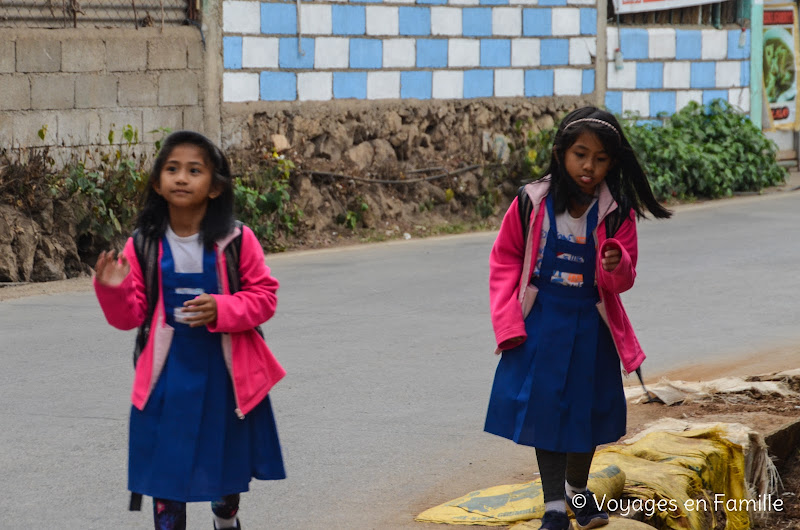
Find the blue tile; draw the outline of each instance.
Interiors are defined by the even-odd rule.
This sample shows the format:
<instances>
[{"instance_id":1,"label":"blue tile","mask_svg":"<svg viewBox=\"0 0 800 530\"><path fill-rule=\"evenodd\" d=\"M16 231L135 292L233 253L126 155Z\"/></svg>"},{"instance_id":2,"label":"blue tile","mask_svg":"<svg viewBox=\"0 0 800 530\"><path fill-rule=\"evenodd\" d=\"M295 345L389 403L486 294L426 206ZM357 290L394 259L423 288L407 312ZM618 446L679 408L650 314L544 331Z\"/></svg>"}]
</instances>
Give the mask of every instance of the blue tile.
<instances>
[{"instance_id":1,"label":"blue tile","mask_svg":"<svg viewBox=\"0 0 800 530\"><path fill-rule=\"evenodd\" d=\"M421 4L442 5L443 5L447 4L447 0L416 0L416 3Z\"/></svg>"},{"instance_id":2,"label":"blue tile","mask_svg":"<svg viewBox=\"0 0 800 530\"><path fill-rule=\"evenodd\" d=\"M432 72L426 71L407 71L401 73L401 89L400 96L404 99L414 98L419 99L430 99L432 92Z\"/></svg>"},{"instance_id":3,"label":"blue tile","mask_svg":"<svg viewBox=\"0 0 800 530\"><path fill-rule=\"evenodd\" d=\"M685 60L700 59L702 50L702 36L700 30L676 30L676 60Z\"/></svg>"},{"instance_id":4,"label":"blue tile","mask_svg":"<svg viewBox=\"0 0 800 530\"><path fill-rule=\"evenodd\" d=\"M741 62L741 86L745 87L749 87L750 83L750 60Z\"/></svg>"},{"instance_id":5,"label":"blue tile","mask_svg":"<svg viewBox=\"0 0 800 530\"><path fill-rule=\"evenodd\" d=\"M349 47L349 64L350 68L363 69L374 69L381 68L382 64L382 41L377 39L361 39L355 38L350 40Z\"/></svg>"},{"instance_id":6,"label":"blue tile","mask_svg":"<svg viewBox=\"0 0 800 530\"><path fill-rule=\"evenodd\" d=\"M493 97L494 79L492 70L466 70L463 75L463 98Z\"/></svg>"},{"instance_id":7,"label":"blue tile","mask_svg":"<svg viewBox=\"0 0 800 530\"><path fill-rule=\"evenodd\" d=\"M524 75L525 93L525 97L549 97L554 95L554 70L527 70Z\"/></svg>"},{"instance_id":8,"label":"blue tile","mask_svg":"<svg viewBox=\"0 0 800 530\"><path fill-rule=\"evenodd\" d=\"M416 44L416 66L422 68L442 68L447 67L448 59L448 39L417 39Z\"/></svg>"},{"instance_id":9,"label":"blue tile","mask_svg":"<svg viewBox=\"0 0 800 530\"><path fill-rule=\"evenodd\" d=\"M744 30L745 36L745 41L743 46L741 48L739 45L740 38L742 33L742 29L728 30L728 59L748 59L750 56L750 29Z\"/></svg>"},{"instance_id":10,"label":"blue tile","mask_svg":"<svg viewBox=\"0 0 800 530\"><path fill-rule=\"evenodd\" d=\"M301 45L304 55L300 55L298 52L297 38L281 38L279 41L279 66L282 68L310 69L314 67L314 54L315 46L313 38L302 38Z\"/></svg>"},{"instance_id":11,"label":"blue tile","mask_svg":"<svg viewBox=\"0 0 800 530\"><path fill-rule=\"evenodd\" d=\"M594 8L580 8L580 33L583 35L596 35L597 31L597 10Z\"/></svg>"},{"instance_id":12,"label":"blue tile","mask_svg":"<svg viewBox=\"0 0 800 530\"><path fill-rule=\"evenodd\" d=\"M716 75L715 77L716 66L716 62L700 62L691 64L690 85L691 88L714 88L716 85Z\"/></svg>"},{"instance_id":13,"label":"blue tile","mask_svg":"<svg viewBox=\"0 0 800 530\"><path fill-rule=\"evenodd\" d=\"M647 120L641 119L635 121L636 127L659 127L664 124L658 119L651 119Z\"/></svg>"},{"instance_id":14,"label":"blue tile","mask_svg":"<svg viewBox=\"0 0 800 530\"><path fill-rule=\"evenodd\" d=\"M462 11L462 33L464 37L469 36L473 37L484 36L492 36L492 12L491 8L464 8Z\"/></svg>"},{"instance_id":15,"label":"blue tile","mask_svg":"<svg viewBox=\"0 0 800 530\"><path fill-rule=\"evenodd\" d=\"M552 36L552 10L548 8L527 8L523 10L523 36Z\"/></svg>"},{"instance_id":16,"label":"blue tile","mask_svg":"<svg viewBox=\"0 0 800 530\"><path fill-rule=\"evenodd\" d=\"M261 100L270 101L292 101L297 99L296 86L296 74L285 72L262 72L260 75L260 96Z\"/></svg>"},{"instance_id":17,"label":"blue tile","mask_svg":"<svg viewBox=\"0 0 800 530\"><path fill-rule=\"evenodd\" d=\"M480 44L480 65L483 67L507 67L511 66L511 41L508 39L481 39Z\"/></svg>"},{"instance_id":18,"label":"blue tile","mask_svg":"<svg viewBox=\"0 0 800 530\"><path fill-rule=\"evenodd\" d=\"M223 37L223 45L224 69L242 69L242 37Z\"/></svg>"},{"instance_id":19,"label":"blue tile","mask_svg":"<svg viewBox=\"0 0 800 530\"><path fill-rule=\"evenodd\" d=\"M663 78L664 64L661 62L638 62L636 65L636 89L659 89L663 88Z\"/></svg>"},{"instance_id":20,"label":"blue tile","mask_svg":"<svg viewBox=\"0 0 800 530\"><path fill-rule=\"evenodd\" d=\"M569 39L545 39L541 41L540 48L540 64L544 66L551 65L567 65L569 62Z\"/></svg>"},{"instance_id":21,"label":"blue tile","mask_svg":"<svg viewBox=\"0 0 800 530\"><path fill-rule=\"evenodd\" d=\"M595 70L587 69L583 70L582 77L582 94L590 94L594 92L595 88Z\"/></svg>"},{"instance_id":22,"label":"blue tile","mask_svg":"<svg viewBox=\"0 0 800 530\"><path fill-rule=\"evenodd\" d=\"M333 97L337 99L349 98L362 99L367 99L367 72L333 72Z\"/></svg>"},{"instance_id":23,"label":"blue tile","mask_svg":"<svg viewBox=\"0 0 800 530\"><path fill-rule=\"evenodd\" d=\"M399 35L411 35L422 36L431 34L431 25L430 8L426 7L398 7Z\"/></svg>"},{"instance_id":24,"label":"blue tile","mask_svg":"<svg viewBox=\"0 0 800 530\"><path fill-rule=\"evenodd\" d=\"M538 5L543 6L566 6L567 4L567 0L540 0Z\"/></svg>"},{"instance_id":25,"label":"blue tile","mask_svg":"<svg viewBox=\"0 0 800 530\"><path fill-rule=\"evenodd\" d=\"M648 42L649 44L649 38L647 30L643 29L629 28L623 28L620 32L620 46L624 59L648 59L649 55Z\"/></svg>"},{"instance_id":26,"label":"blue tile","mask_svg":"<svg viewBox=\"0 0 800 530\"><path fill-rule=\"evenodd\" d=\"M663 113L669 116L676 112L676 92L651 92L649 100L650 116L657 117L662 113Z\"/></svg>"},{"instance_id":27,"label":"blue tile","mask_svg":"<svg viewBox=\"0 0 800 530\"><path fill-rule=\"evenodd\" d=\"M713 100L718 99L722 99L728 101L728 90L704 90L703 93L703 105L709 105Z\"/></svg>"},{"instance_id":28,"label":"blue tile","mask_svg":"<svg viewBox=\"0 0 800 530\"><path fill-rule=\"evenodd\" d=\"M605 98L605 106L608 110L610 112L618 115L622 114L622 92L611 91L607 91Z\"/></svg>"},{"instance_id":29,"label":"blue tile","mask_svg":"<svg viewBox=\"0 0 800 530\"><path fill-rule=\"evenodd\" d=\"M297 34L296 12L296 8L293 4L285 3L261 3L261 33L273 35L280 34Z\"/></svg>"},{"instance_id":30,"label":"blue tile","mask_svg":"<svg viewBox=\"0 0 800 530\"><path fill-rule=\"evenodd\" d=\"M332 5L332 33L335 35L363 35L366 31L366 19L364 6L339 5Z\"/></svg>"},{"instance_id":31,"label":"blue tile","mask_svg":"<svg viewBox=\"0 0 800 530\"><path fill-rule=\"evenodd\" d=\"M510 3L509 0L480 0L479 3L481 5L507 5Z\"/></svg>"}]
</instances>

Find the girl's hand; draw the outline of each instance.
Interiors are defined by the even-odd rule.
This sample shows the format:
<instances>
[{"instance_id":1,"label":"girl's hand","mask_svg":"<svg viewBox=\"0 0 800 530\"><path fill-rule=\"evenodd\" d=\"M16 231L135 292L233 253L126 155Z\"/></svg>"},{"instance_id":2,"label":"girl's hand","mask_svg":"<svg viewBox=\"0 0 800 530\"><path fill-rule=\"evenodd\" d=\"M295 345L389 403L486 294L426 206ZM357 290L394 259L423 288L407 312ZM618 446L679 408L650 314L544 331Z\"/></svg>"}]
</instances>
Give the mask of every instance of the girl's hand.
<instances>
[{"instance_id":1,"label":"girl's hand","mask_svg":"<svg viewBox=\"0 0 800 530\"><path fill-rule=\"evenodd\" d=\"M191 300L186 301L183 305L186 316L184 321L192 327L197 327L206 325L214 322L217 318L217 305L214 297L205 293Z\"/></svg>"},{"instance_id":2,"label":"girl's hand","mask_svg":"<svg viewBox=\"0 0 800 530\"><path fill-rule=\"evenodd\" d=\"M97 281L102 285L113 287L119 286L124 280L130 271L130 265L124 254L120 254L118 260L115 250L103 252L99 255L95 268L95 273Z\"/></svg>"},{"instance_id":3,"label":"girl's hand","mask_svg":"<svg viewBox=\"0 0 800 530\"><path fill-rule=\"evenodd\" d=\"M614 271L620 263L621 259L621 251L617 248L612 248L607 250L606 250L601 261L602 266L605 271L610 272Z\"/></svg>"}]
</instances>

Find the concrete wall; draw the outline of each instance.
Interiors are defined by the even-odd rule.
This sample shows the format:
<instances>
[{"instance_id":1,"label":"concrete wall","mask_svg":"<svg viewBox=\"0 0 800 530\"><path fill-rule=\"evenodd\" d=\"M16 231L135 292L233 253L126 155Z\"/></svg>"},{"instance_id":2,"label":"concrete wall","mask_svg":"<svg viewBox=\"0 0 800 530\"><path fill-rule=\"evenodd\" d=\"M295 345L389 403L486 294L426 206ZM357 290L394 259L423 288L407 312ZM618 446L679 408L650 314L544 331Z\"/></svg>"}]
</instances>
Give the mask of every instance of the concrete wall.
<instances>
[{"instance_id":1,"label":"concrete wall","mask_svg":"<svg viewBox=\"0 0 800 530\"><path fill-rule=\"evenodd\" d=\"M172 27L161 31L156 28L99 30L86 31L70 29L58 30L6 29L0 33L0 115L0 146L16 148L49 145L54 155L65 154L71 148L108 144L109 131L114 130L116 144L122 141L121 129L128 125L138 129L143 144L150 144L162 135L148 132L162 127L203 130L204 78L204 53L199 32L191 27ZM45 140L40 140L36 132L47 125Z\"/></svg>"},{"instance_id":2,"label":"concrete wall","mask_svg":"<svg viewBox=\"0 0 800 530\"><path fill-rule=\"evenodd\" d=\"M594 56L596 52L598 11L594 0L391 0L365 3L321 1L302 5L298 18L295 3L227 0L223 2L223 37L224 59L223 102L326 101L341 99L369 100L386 99L463 99L486 97L542 97L587 95L595 92Z\"/></svg>"},{"instance_id":3,"label":"concrete wall","mask_svg":"<svg viewBox=\"0 0 800 530\"><path fill-rule=\"evenodd\" d=\"M743 33L741 28L719 29L623 28L609 27L607 31L607 90L604 103L613 112L620 113L632 111L646 118L656 118L661 112L670 115L684 107L690 100L705 104L717 98L723 99L747 112L750 108L750 35L748 29ZM614 63L614 51L620 47L624 58L622 69L618 70Z\"/></svg>"}]
</instances>

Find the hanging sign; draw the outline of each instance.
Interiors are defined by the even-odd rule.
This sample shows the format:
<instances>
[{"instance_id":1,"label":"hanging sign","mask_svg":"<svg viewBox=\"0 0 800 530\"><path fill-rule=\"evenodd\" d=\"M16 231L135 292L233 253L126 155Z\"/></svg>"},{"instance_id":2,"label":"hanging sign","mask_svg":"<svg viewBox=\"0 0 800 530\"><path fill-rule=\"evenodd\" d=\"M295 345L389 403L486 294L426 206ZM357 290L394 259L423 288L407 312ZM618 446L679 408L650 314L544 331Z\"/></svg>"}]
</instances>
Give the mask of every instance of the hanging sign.
<instances>
[{"instance_id":1,"label":"hanging sign","mask_svg":"<svg viewBox=\"0 0 800 530\"><path fill-rule=\"evenodd\" d=\"M772 129L789 129L797 127L798 103L797 92L798 52L800 48L800 40L797 21L798 11L795 4L764 6L763 37L763 92Z\"/></svg>"},{"instance_id":2,"label":"hanging sign","mask_svg":"<svg viewBox=\"0 0 800 530\"><path fill-rule=\"evenodd\" d=\"M647 12L664 10L688 7L715 3L719 0L623 0L613 0L615 13L620 14Z\"/></svg>"}]
</instances>

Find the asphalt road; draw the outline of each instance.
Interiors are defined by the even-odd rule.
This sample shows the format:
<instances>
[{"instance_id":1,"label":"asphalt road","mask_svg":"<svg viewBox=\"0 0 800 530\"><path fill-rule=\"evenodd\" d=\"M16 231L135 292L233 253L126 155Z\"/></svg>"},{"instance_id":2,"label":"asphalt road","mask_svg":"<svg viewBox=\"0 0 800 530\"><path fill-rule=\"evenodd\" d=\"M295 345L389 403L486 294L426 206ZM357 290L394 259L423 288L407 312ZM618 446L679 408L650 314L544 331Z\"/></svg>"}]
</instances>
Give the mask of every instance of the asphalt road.
<instances>
[{"instance_id":1,"label":"asphalt road","mask_svg":"<svg viewBox=\"0 0 800 530\"><path fill-rule=\"evenodd\" d=\"M412 518L419 511L481 487L531 479L535 466L531 450L481 432L496 359L487 307L487 259L495 234L483 233L454 237L407 241L328 251L295 253L267 257L280 283L278 314L265 328L269 344L290 374L272 392L289 478L278 482L256 482L243 498L241 517L246 529L424 528ZM127 513L126 466L132 335L107 326L91 291L49 296L35 296L0 302L0 511L3 528L70 529L114 529L153 528L147 502L142 513ZM800 192L681 208L672 220L641 222L638 284L623 299L648 357L644 367L649 376L678 367L737 359L776 347L800 343ZM190 505L189 529L212 527L207 504Z\"/></svg>"}]
</instances>

